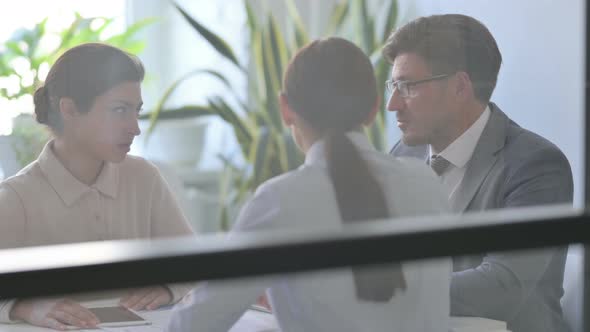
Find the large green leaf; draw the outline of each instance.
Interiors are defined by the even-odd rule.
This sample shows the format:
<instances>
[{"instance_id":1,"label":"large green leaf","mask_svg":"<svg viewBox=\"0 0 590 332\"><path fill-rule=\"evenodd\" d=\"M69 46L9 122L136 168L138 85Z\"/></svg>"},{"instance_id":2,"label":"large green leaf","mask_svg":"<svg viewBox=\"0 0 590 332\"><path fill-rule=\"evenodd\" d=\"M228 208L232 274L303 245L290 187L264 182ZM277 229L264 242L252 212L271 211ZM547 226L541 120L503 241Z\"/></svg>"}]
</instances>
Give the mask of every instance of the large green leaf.
<instances>
[{"instance_id":1,"label":"large green leaf","mask_svg":"<svg viewBox=\"0 0 590 332\"><path fill-rule=\"evenodd\" d=\"M280 144L281 146L281 142L273 138L270 148L270 154L268 160L268 164L267 168L268 172L267 175L267 179L280 175L284 173L288 170L283 164L280 157L281 149Z\"/></svg>"},{"instance_id":2,"label":"large green leaf","mask_svg":"<svg viewBox=\"0 0 590 332\"><path fill-rule=\"evenodd\" d=\"M282 172L286 172L295 169L300 166L303 160L302 154L297 147L294 141L290 132L285 132L281 133L276 133L276 137L274 139L278 145L279 160L281 165Z\"/></svg>"},{"instance_id":3,"label":"large green leaf","mask_svg":"<svg viewBox=\"0 0 590 332\"><path fill-rule=\"evenodd\" d=\"M263 39L263 31L251 31L251 60L254 65L254 71L251 75L250 83L253 87L254 100L258 105L263 105L262 101L266 99L266 80L264 60Z\"/></svg>"},{"instance_id":4,"label":"large green leaf","mask_svg":"<svg viewBox=\"0 0 590 332\"><path fill-rule=\"evenodd\" d=\"M5 53L0 53L0 76L10 76L14 70L12 67L7 65L7 60L5 56Z\"/></svg>"},{"instance_id":5,"label":"large green leaf","mask_svg":"<svg viewBox=\"0 0 590 332\"><path fill-rule=\"evenodd\" d=\"M170 87L167 88L163 95L158 101L154 109L151 113L150 125L147 131L146 140L151 135L164 108L166 103L179 86L182 83L193 76L205 74L210 75L218 79L227 86L229 90L232 90L231 86L228 80L220 73L218 71L206 69L198 69L190 72L184 75L178 79L173 82Z\"/></svg>"},{"instance_id":6,"label":"large green leaf","mask_svg":"<svg viewBox=\"0 0 590 332\"><path fill-rule=\"evenodd\" d=\"M66 49L70 45L73 38L80 24L82 19L78 13L75 20L71 23L69 27L60 33L61 40L60 44L53 54L53 58L56 59L60 55L62 50Z\"/></svg>"},{"instance_id":7,"label":"large green leaf","mask_svg":"<svg viewBox=\"0 0 590 332\"><path fill-rule=\"evenodd\" d=\"M268 112L265 111L263 107L259 108L261 109L251 110L247 115L250 122L254 124L257 127L268 127L272 126L270 116L269 118ZM261 101L261 105L265 105L262 103Z\"/></svg>"},{"instance_id":8,"label":"large green leaf","mask_svg":"<svg viewBox=\"0 0 590 332\"><path fill-rule=\"evenodd\" d=\"M398 12L399 9L397 0L389 0L385 2L389 4L386 8L386 18L379 33L376 35L381 36L380 41L385 42L397 24Z\"/></svg>"},{"instance_id":9,"label":"large green leaf","mask_svg":"<svg viewBox=\"0 0 590 332\"><path fill-rule=\"evenodd\" d=\"M209 106L197 105L187 105L182 107L173 109L168 109L160 113L158 119L162 120L171 119L181 119L191 117L203 116L212 115L216 115L215 111ZM153 115L153 112L141 114L137 117L141 120L152 119Z\"/></svg>"},{"instance_id":10,"label":"large green leaf","mask_svg":"<svg viewBox=\"0 0 590 332\"><path fill-rule=\"evenodd\" d=\"M135 40L133 41L129 41L125 42L125 44L120 46L120 48L131 54L135 54L136 55L142 53L147 45L144 41L140 40Z\"/></svg>"},{"instance_id":11,"label":"large green leaf","mask_svg":"<svg viewBox=\"0 0 590 332\"><path fill-rule=\"evenodd\" d=\"M290 132L283 132L283 139L285 143L286 150L288 163L288 170L293 170L300 166L303 162L304 158L303 159L303 154L299 149L296 144Z\"/></svg>"},{"instance_id":12,"label":"large green leaf","mask_svg":"<svg viewBox=\"0 0 590 332\"><path fill-rule=\"evenodd\" d=\"M375 121L372 125L365 129L365 131L373 145L378 151L384 152L385 147L384 140L384 129L382 121L377 117L376 117Z\"/></svg>"},{"instance_id":13,"label":"large green leaf","mask_svg":"<svg viewBox=\"0 0 590 332\"><path fill-rule=\"evenodd\" d=\"M273 16L269 16L268 29L269 43L271 48L273 59L275 66L275 74L279 83L279 88L275 91L274 97L277 98L277 94L280 89L281 82L284 71L287 65L288 60L286 51L287 47L281 32L277 25Z\"/></svg>"},{"instance_id":14,"label":"large green leaf","mask_svg":"<svg viewBox=\"0 0 590 332\"><path fill-rule=\"evenodd\" d=\"M295 38L295 47L298 49L306 45L309 41L309 37L302 20L294 0L286 0L286 4L289 16L293 26Z\"/></svg>"},{"instance_id":15,"label":"large green leaf","mask_svg":"<svg viewBox=\"0 0 590 332\"><path fill-rule=\"evenodd\" d=\"M220 196L219 196L221 204L220 211L220 228L222 231L229 229L229 205L231 204L230 200L230 196L233 190L234 167L229 160L227 160L224 156L220 156L221 161L224 165L224 171L221 178L220 185Z\"/></svg>"},{"instance_id":16,"label":"large green leaf","mask_svg":"<svg viewBox=\"0 0 590 332\"><path fill-rule=\"evenodd\" d=\"M8 51L12 52L12 54L8 53L4 53L7 55L11 55L9 59L10 60L15 57L18 56L26 56L26 52L25 51L21 49L21 47L17 41L8 41L4 43L4 45Z\"/></svg>"},{"instance_id":17,"label":"large green leaf","mask_svg":"<svg viewBox=\"0 0 590 332\"><path fill-rule=\"evenodd\" d=\"M219 36L203 26L192 17L176 3L174 3L175 8L178 10L185 19L202 37L206 39L211 46L221 55L228 60L233 63L236 67L245 72L246 70L241 66L234 53L233 49L229 46L227 42Z\"/></svg>"},{"instance_id":18,"label":"large green leaf","mask_svg":"<svg viewBox=\"0 0 590 332\"><path fill-rule=\"evenodd\" d=\"M282 72L277 71L276 61L279 59L275 59L272 49L272 45L271 34L267 31L263 31L262 48L263 61L262 62L265 81L266 109L272 121L274 128L282 129L282 121L280 115L278 100L278 95L281 88L281 82Z\"/></svg>"},{"instance_id":19,"label":"large green leaf","mask_svg":"<svg viewBox=\"0 0 590 332\"><path fill-rule=\"evenodd\" d=\"M129 40L133 38L139 32L149 26L154 24L160 20L159 18L155 17L149 17L138 21L132 24L126 28L124 32L120 34L120 35L124 37L125 40Z\"/></svg>"},{"instance_id":20,"label":"large green leaf","mask_svg":"<svg viewBox=\"0 0 590 332\"><path fill-rule=\"evenodd\" d=\"M145 46L145 41L138 41L134 39L137 33L141 30L154 23L159 20L156 18L146 18L135 23L128 27L124 32L110 37L103 41L106 43L123 49L134 54L138 54L134 52L141 51ZM104 25L94 32L100 37L105 26L106 25Z\"/></svg>"},{"instance_id":21,"label":"large green leaf","mask_svg":"<svg viewBox=\"0 0 590 332\"><path fill-rule=\"evenodd\" d=\"M260 130L253 145L254 149L252 150L250 155L250 159L253 163L254 181L254 186L256 187L269 178L267 174L269 161L271 154L271 149L268 148L271 144L271 140L272 136L271 131L266 128L260 128Z\"/></svg>"},{"instance_id":22,"label":"large green leaf","mask_svg":"<svg viewBox=\"0 0 590 332\"><path fill-rule=\"evenodd\" d=\"M344 1L336 4L333 9L332 12L325 35L327 36L331 36L335 34L339 31L346 19L348 14L350 5L348 1Z\"/></svg>"},{"instance_id":23,"label":"large green leaf","mask_svg":"<svg viewBox=\"0 0 590 332\"><path fill-rule=\"evenodd\" d=\"M368 5L366 0L353 0L353 8L352 12L356 24L355 29L357 32L357 38L361 45L359 45L367 54L371 54L375 48L374 21L372 17L368 13Z\"/></svg>"},{"instance_id":24,"label":"large green leaf","mask_svg":"<svg viewBox=\"0 0 590 332\"><path fill-rule=\"evenodd\" d=\"M45 34L46 32L46 25L48 18L44 18L40 23L36 24L34 29L33 29L29 43L27 52L27 56L29 59L34 58L37 52L37 49L41 40Z\"/></svg>"},{"instance_id":25,"label":"large green leaf","mask_svg":"<svg viewBox=\"0 0 590 332\"><path fill-rule=\"evenodd\" d=\"M259 28L258 27L256 16L253 9L250 5L249 1L244 1L245 8L247 16L247 22L249 29L249 30L252 34L257 32Z\"/></svg>"},{"instance_id":26,"label":"large green leaf","mask_svg":"<svg viewBox=\"0 0 590 332\"><path fill-rule=\"evenodd\" d=\"M283 173L289 170L289 163L287 151L286 142L282 138L282 134L278 132L273 132L273 141L276 142L277 157L276 155L277 163L277 168L280 169L280 173Z\"/></svg>"},{"instance_id":27,"label":"large green leaf","mask_svg":"<svg viewBox=\"0 0 590 332\"><path fill-rule=\"evenodd\" d=\"M237 112L233 109L220 97L214 97L209 99L209 105L221 118L232 126L236 135L237 140L241 147L242 151L247 153L250 150L253 139L255 135L255 130L251 129L247 121L239 116Z\"/></svg>"},{"instance_id":28,"label":"large green leaf","mask_svg":"<svg viewBox=\"0 0 590 332\"><path fill-rule=\"evenodd\" d=\"M228 225L230 224L229 217L229 209L227 204L223 204L221 208L220 215L220 230L223 231L229 231L230 226Z\"/></svg>"},{"instance_id":29,"label":"large green leaf","mask_svg":"<svg viewBox=\"0 0 590 332\"><path fill-rule=\"evenodd\" d=\"M379 57L374 66L375 76L376 76L378 92L381 98L378 107L379 111L384 109L383 105L386 105L387 101L385 100L386 96L385 92L385 81L389 80L390 72L390 65L381 54Z\"/></svg>"},{"instance_id":30,"label":"large green leaf","mask_svg":"<svg viewBox=\"0 0 590 332\"><path fill-rule=\"evenodd\" d=\"M76 13L76 19L77 23L75 32L72 36L67 45L64 45L65 48L69 48L83 43L92 42L101 42L100 35L91 27L96 18L95 17L83 18L80 14Z\"/></svg>"},{"instance_id":31,"label":"large green leaf","mask_svg":"<svg viewBox=\"0 0 590 332\"><path fill-rule=\"evenodd\" d=\"M377 83L378 93L381 98L379 103L377 106L379 111L376 116L375 123L379 127L379 132L372 133L375 135L380 135L381 137L382 143L375 142L376 138L374 135L373 139L375 146L381 151L385 152L386 136L386 131L387 125L385 115L386 106L388 101L386 98L388 97L385 90L385 82L390 76L390 64L386 61L381 52L378 48L371 57L375 72Z\"/></svg>"},{"instance_id":32,"label":"large green leaf","mask_svg":"<svg viewBox=\"0 0 590 332\"><path fill-rule=\"evenodd\" d=\"M104 32L105 30L115 22L115 18L101 17L95 17L93 23L102 21L102 22L98 28L94 29L95 33L97 33L100 37ZM134 31L132 32L128 29L132 29L132 27L136 24L133 24L127 28L123 33L123 34L127 34L130 36L136 33L138 31Z\"/></svg>"}]
</instances>

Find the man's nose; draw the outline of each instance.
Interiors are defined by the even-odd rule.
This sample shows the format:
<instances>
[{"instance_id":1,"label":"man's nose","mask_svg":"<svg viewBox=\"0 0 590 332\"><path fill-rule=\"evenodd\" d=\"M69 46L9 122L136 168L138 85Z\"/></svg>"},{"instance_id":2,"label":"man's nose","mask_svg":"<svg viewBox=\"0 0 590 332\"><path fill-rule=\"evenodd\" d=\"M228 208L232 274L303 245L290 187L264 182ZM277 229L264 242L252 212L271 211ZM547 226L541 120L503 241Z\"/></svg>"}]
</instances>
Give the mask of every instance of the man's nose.
<instances>
[{"instance_id":1,"label":"man's nose","mask_svg":"<svg viewBox=\"0 0 590 332\"><path fill-rule=\"evenodd\" d=\"M405 102L404 98L401 97L399 91L396 89L394 89L389 98L388 101L386 109L389 111L395 112L401 110L405 109Z\"/></svg>"}]
</instances>

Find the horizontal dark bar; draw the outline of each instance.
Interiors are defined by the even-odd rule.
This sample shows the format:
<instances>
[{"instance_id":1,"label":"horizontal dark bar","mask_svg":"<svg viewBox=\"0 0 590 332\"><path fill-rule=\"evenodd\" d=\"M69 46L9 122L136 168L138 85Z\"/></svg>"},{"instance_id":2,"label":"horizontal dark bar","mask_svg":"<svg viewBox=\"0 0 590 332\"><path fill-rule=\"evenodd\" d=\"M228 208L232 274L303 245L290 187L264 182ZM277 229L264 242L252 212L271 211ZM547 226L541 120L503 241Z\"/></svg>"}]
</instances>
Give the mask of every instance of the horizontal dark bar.
<instances>
[{"instance_id":1,"label":"horizontal dark bar","mask_svg":"<svg viewBox=\"0 0 590 332\"><path fill-rule=\"evenodd\" d=\"M459 217L411 219L392 223L379 223L350 227L338 233L280 233L174 239L153 241L117 241L4 250L0 252L0 295L5 298L49 295L185 281L234 278L266 274L295 272L358 265L383 263L506 250L525 249L590 242L590 225L587 214L569 209L540 209L517 213L499 212ZM422 226L417 229L411 225Z\"/></svg>"}]
</instances>

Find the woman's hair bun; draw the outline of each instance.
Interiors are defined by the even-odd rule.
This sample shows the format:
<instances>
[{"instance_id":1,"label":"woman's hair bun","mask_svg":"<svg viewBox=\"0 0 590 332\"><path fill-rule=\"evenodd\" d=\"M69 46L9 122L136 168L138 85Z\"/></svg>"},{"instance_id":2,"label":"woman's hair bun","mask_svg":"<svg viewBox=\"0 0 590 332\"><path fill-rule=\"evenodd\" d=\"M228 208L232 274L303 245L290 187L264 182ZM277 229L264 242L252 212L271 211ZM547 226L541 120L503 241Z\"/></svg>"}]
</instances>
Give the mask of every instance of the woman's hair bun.
<instances>
[{"instance_id":1,"label":"woman's hair bun","mask_svg":"<svg viewBox=\"0 0 590 332\"><path fill-rule=\"evenodd\" d=\"M34 96L34 103L36 118L37 122L48 125L48 120L50 108L49 100L46 86L41 86L35 91Z\"/></svg>"}]
</instances>

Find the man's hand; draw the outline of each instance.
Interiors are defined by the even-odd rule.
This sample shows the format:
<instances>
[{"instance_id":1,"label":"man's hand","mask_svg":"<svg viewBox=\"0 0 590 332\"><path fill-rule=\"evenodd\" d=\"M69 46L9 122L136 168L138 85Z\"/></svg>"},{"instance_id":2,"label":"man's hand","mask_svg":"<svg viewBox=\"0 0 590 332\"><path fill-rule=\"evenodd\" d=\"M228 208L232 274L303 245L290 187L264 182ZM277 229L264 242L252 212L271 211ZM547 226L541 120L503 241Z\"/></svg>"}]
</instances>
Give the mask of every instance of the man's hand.
<instances>
[{"instance_id":1,"label":"man's hand","mask_svg":"<svg viewBox=\"0 0 590 332\"><path fill-rule=\"evenodd\" d=\"M138 310L153 310L167 304L171 303L173 298L170 290L164 286L155 286L151 287L141 288L132 290L120 300L119 304L129 309Z\"/></svg>"},{"instance_id":2,"label":"man's hand","mask_svg":"<svg viewBox=\"0 0 590 332\"><path fill-rule=\"evenodd\" d=\"M35 299L31 300L17 300L10 312L10 319L22 320L36 326L46 327L57 330L70 330L72 326L80 328L94 328L99 322L98 318L91 312L76 302L68 299Z\"/></svg>"}]
</instances>

